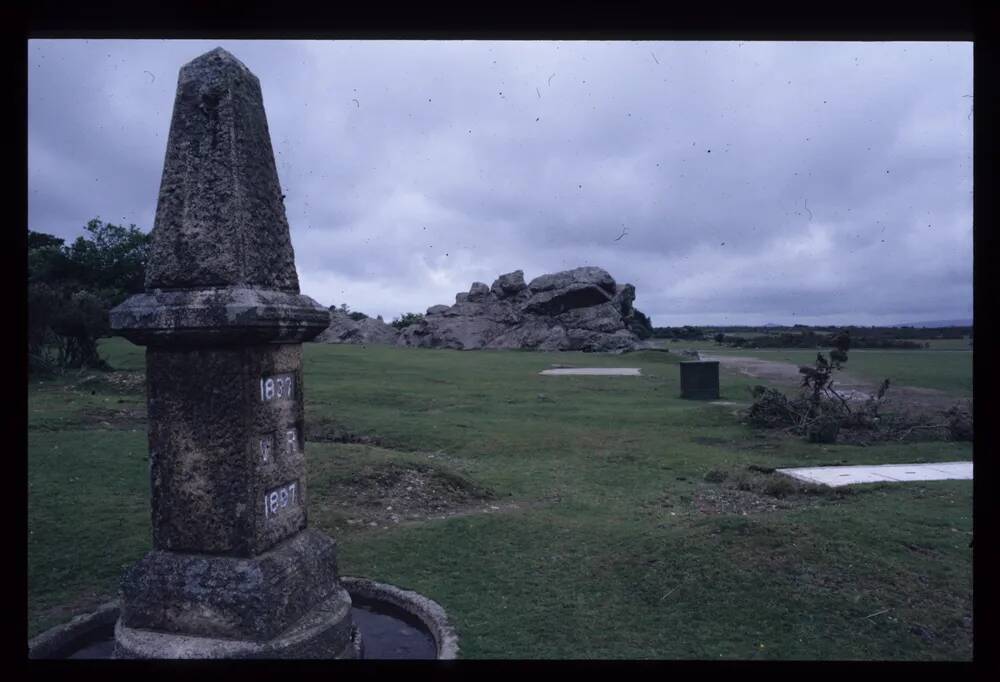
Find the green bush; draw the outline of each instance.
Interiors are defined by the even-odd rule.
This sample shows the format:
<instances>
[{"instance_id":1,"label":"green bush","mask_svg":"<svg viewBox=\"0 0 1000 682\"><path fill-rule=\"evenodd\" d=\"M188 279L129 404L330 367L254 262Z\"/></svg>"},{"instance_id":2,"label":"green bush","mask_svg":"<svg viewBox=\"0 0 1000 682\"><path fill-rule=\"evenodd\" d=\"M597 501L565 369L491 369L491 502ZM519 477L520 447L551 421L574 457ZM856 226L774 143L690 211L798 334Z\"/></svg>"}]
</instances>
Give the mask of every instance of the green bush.
<instances>
[{"instance_id":1,"label":"green bush","mask_svg":"<svg viewBox=\"0 0 1000 682\"><path fill-rule=\"evenodd\" d=\"M423 321L425 315L409 312L407 313L402 313L400 317L395 318L390 324L396 329L401 330L413 324Z\"/></svg>"}]
</instances>

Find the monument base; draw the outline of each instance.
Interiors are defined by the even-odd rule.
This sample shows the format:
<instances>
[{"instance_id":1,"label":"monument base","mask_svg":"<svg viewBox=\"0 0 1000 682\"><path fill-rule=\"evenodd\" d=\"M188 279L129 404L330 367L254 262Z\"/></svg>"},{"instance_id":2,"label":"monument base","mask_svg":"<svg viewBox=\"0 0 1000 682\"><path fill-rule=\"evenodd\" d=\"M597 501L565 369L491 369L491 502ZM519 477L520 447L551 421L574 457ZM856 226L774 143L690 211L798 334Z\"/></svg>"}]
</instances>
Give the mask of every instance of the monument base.
<instances>
[{"instance_id":1,"label":"monument base","mask_svg":"<svg viewBox=\"0 0 1000 682\"><path fill-rule=\"evenodd\" d=\"M252 641L193 636L126 627L120 618L115 627L114 659L215 659L224 658L247 659L353 659L362 657L363 646L360 635L350 616L351 602L350 596L341 586L335 594L311 610L293 626L275 638L265 641Z\"/></svg>"},{"instance_id":2,"label":"monument base","mask_svg":"<svg viewBox=\"0 0 1000 682\"><path fill-rule=\"evenodd\" d=\"M287 631L315 606L341 593L337 579L336 544L331 538L313 529L306 529L262 554L248 558L191 554L154 550L126 570L122 582L122 621L125 626L138 630L226 640L268 641Z\"/></svg>"}]
</instances>

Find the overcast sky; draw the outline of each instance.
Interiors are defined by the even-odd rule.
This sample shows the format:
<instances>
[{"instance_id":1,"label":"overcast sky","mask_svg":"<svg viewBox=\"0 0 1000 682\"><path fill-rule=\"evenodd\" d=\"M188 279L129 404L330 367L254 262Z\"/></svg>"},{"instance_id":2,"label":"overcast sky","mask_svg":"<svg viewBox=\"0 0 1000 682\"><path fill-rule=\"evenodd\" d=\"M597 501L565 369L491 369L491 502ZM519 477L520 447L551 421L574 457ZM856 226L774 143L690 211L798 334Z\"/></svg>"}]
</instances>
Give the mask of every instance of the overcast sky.
<instances>
[{"instance_id":1,"label":"overcast sky","mask_svg":"<svg viewBox=\"0 0 1000 682\"><path fill-rule=\"evenodd\" d=\"M33 40L29 42L29 228L73 240L91 217L152 229L179 67L217 45L229 50L260 78L303 293L326 305L341 304L387 319L445 302L477 280L490 284L499 274L522 268L526 278L583 265L598 265L637 288L636 304L659 326L687 324L879 324L972 317L972 43L662 42Z\"/></svg>"}]
</instances>

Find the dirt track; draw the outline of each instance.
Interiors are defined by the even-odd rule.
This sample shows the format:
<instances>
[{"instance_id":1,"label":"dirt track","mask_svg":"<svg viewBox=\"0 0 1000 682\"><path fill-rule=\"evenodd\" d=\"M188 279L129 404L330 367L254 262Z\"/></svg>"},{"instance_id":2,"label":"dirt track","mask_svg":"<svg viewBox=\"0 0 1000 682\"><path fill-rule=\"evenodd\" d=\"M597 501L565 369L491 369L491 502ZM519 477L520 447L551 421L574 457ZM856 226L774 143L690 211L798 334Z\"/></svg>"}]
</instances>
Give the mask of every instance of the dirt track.
<instances>
[{"instance_id":1,"label":"dirt track","mask_svg":"<svg viewBox=\"0 0 1000 682\"><path fill-rule=\"evenodd\" d=\"M783 388L797 388L801 386L802 377L796 364L742 356L718 355L702 352L699 357L704 360L715 360L720 362L720 367L754 378L775 384ZM885 400L885 406L935 412L945 410L957 403L965 403L962 399L947 394L939 390L909 386L891 384ZM867 382L842 371L837 371L834 376L833 388L839 393L849 400L862 401L873 395L878 389L877 385Z\"/></svg>"}]
</instances>

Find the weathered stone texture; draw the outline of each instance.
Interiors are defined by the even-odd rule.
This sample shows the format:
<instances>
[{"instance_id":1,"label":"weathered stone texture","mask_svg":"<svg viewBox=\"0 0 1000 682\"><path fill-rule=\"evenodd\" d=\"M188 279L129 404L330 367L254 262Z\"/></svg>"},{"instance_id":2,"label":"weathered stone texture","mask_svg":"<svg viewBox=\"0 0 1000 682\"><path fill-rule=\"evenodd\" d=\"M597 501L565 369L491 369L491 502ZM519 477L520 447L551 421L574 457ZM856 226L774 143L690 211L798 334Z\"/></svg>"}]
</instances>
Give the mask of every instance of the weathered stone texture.
<instances>
[{"instance_id":1,"label":"weathered stone texture","mask_svg":"<svg viewBox=\"0 0 1000 682\"><path fill-rule=\"evenodd\" d=\"M533 292L539 292L557 289L563 289L576 284L592 284L604 290L610 295L614 295L616 283L609 273L601 268L589 266L551 274L546 274L535 278L527 286Z\"/></svg>"},{"instance_id":2,"label":"weathered stone texture","mask_svg":"<svg viewBox=\"0 0 1000 682\"><path fill-rule=\"evenodd\" d=\"M491 292L497 297L507 297L516 295L527 288L524 279L522 270L516 270L516 271L502 275L495 280L491 287Z\"/></svg>"},{"instance_id":3,"label":"weathered stone texture","mask_svg":"<svg viewBox=\"0 0 1000 682\"><path fill-rule=\"evenodd\" d=\"M217 48L181 68L147 273L146 292L132 297L110 312L111 328L146 348L153 550L126 572L122 582L122 615L116 627L115 657L300 657L357 656L357 641L350 613L350 598L337 581L335 543L321 534L307 529L301 341L311 339L329 326L329 312L299 291L290 239L257 78L229 53Z\"/></svg>"},{"instance_id":4,"label":"weathered stone texture","mask_svg":"<svg viewBox=\"0 0 1000 682\"><path fill-rule=\"evenodd\" d=\"M331 316L326 309L308 296L286 292L240 287L212 287L192 290L156 290L135 295L110 311L110 324L121 335L140 345L196 346L277 342L291 343L310 340L328 328Z\"/></svg>"},{"instance_id":5,"label":"weathered stone texture","mask_svg":"<svg viewBox=\"0 0 1000 682\"><path fill-rule=\"evenodd\" d=\"M302 435L303 423L301 348L300 344L190 350L152 347L147 350L149 433L154 548L160 549L253 556L306 526L306 482ZM292 398L261 399L261 380L281 375L291 377ZM293 482L295 501L269 516L263 506L264 494ZM261 453L261 439L270 439L268 461L264 461Z\"/></svg>"},{"instance_id":6,"label":"weathered stone texture","mask_svg":"<svg viewBox=\"0 0 1000 682\"><path fill-rule=\"evenodd\" d=\"M351 602L349 594L339 586L332 596L317 603L291 626L273 638L263 641L244 638L237 639L199 636L129 627L120 618L115 627L115 645L113 657L117 659L326 659L346 659L362 657L363 646L361 637L350 617Z\"/></svg>"},{"instance_id":7,"label":"weathered stone texture","mask_svg":"<svg viewBox=\"0 0 1000 682\"><path fill-rule=\"evenodd\" d=\"M467 301L483 301L490 293L490 287L481 282L474 282L470 288Z\"/></svg>"},{"instance_id":8,"label":"weathered stone texture","mask_svg":"<svg viewBox=\"0 0 1000 682\"><path fill-rule=\"evenodd\" d=\"M353 320L349 315L338 310L330 309L330 326L315 338L315 342L328 343L367 344L394 344L399 336L399 331L379 318L367 318L357 321Z\"/></svg>"},{"instance_id":9,"label":"weathered stone texture","mask_svg":"<svg viewBox=\"0 0 1000 682\"><path fill-rule=\"evenodd\" d=\"M188 63L180 71L154 227L146 283L147 289L239 285L250 285L298 293L299 285L259 81L237 58L218 48Z\"/></svg>"},{"instance_id":10,"label":"weathered stone texture","mask_svg":"<svg viewBox=\"0 0 1000 682\"><path fill-rule=\"evenodd\" d=\"M584 267L540 276L526 284L521 270L501 275L490 288L480 282L474 283L469 292L456 294L456 303L451 306L432 306L424 320L404 329L397 340L398 345L460 349L506 349L523 348L545 350L623 351L638 347L640 340L633 330L635 289L631 284L617 285L609 273L598 267Z\"/></svg>"},{"instance_id":11,"label":"weathered stone texture","mask_svg":"<svg viewBox=\"0 0 1000 682\"><path fill-rule=\"evenodd\" d=\"M260 640L272 639L316 605L338 592L336 546L333 540L318 531L305 530L255 558L204 555L155 550L127 569L122 581L122 621L129 627L180 633L194 636Z\"/></svg>"}]
</instances>

